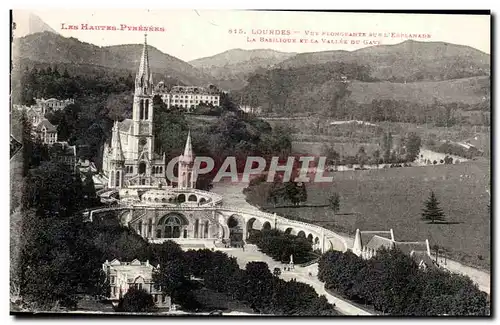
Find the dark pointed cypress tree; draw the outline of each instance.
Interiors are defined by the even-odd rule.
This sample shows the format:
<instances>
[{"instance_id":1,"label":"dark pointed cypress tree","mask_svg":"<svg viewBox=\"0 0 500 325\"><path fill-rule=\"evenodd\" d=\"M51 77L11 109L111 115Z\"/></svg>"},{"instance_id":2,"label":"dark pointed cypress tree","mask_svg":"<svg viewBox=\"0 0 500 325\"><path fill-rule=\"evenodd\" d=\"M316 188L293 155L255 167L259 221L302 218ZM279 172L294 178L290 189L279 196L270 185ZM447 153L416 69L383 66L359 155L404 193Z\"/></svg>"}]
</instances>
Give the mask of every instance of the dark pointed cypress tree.
<instances>
[{"instance_id":1,"label":"dark pointed cypress tree","mask_svg":"<svg viewBox=\"0 0 500 325\"><path fill-rule=\"evenodd\" d=\"M443 212L441 208L439 207L439 203L433 191L432 190L429 198L425 203L425 207L423 210L422 215L422 219L425 220L431 221L432 224L436 221L444 221L445 217Z\"/></svg>"}]
</instances>

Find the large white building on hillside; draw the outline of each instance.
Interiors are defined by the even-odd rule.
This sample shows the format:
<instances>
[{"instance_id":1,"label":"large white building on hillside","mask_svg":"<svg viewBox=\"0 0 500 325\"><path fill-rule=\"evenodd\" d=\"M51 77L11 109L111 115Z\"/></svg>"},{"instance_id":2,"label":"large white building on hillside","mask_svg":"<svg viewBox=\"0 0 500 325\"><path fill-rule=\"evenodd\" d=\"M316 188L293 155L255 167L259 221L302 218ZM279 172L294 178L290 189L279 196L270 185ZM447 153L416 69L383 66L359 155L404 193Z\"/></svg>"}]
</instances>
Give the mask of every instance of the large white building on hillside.
<instances>
[{"instance_id":1,"label":"large white building on hillside","mask_svg":"<svg viewBox=\"0 0 500 325\"><path fill-rule=\"evenodd\" d=\"M220 98L219 91L214 87L208 87L208 88L193 86L175 86L170 89L168 89L164 82L160 82L155 89L155 94L159 95L168 108L175 106L185 108L188 112L194 109L201 104L219 106L220 104Z\"/></svg>"}]
</instances>

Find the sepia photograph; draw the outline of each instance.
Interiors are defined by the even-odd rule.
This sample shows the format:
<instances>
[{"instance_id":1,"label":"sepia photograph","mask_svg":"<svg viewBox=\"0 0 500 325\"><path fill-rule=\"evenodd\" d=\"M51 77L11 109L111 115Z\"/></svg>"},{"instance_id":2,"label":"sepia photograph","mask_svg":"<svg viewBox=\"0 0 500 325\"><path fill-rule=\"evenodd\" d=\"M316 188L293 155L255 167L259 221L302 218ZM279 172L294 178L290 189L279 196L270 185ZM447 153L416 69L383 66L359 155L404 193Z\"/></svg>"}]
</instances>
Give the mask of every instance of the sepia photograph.
<instances>
[{"instance_id":1,"label":"sepia photograph","mask_svg":"<svg viewBox=\"0 0 500 325\"><path fill-rule=\"evenodd\" d=\"M491 187L491 12L389 12L161 9L48 9L10 10L10 315L158 317L291 316L341 317L491 317L492 218Z\"/></svg>"}]
</instances>

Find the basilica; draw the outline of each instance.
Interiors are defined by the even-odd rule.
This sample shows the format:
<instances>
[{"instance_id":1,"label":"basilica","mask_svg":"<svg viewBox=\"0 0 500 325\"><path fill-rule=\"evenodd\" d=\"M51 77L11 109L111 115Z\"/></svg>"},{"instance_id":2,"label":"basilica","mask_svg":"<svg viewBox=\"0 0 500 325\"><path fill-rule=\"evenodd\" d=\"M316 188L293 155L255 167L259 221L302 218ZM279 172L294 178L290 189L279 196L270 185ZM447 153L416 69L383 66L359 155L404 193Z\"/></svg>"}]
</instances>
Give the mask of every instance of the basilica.
<instances>
[{"instance_id":1,"label":"basilica","mask_svg":"<svg viewBox=\"0 0 500 325\"><path fill-rule=\"evenodd\" d=\"M153 104L154 89L152 75L149 64L147 42L145 41L139 68L135 80L135 86L132 119L126 119L120 122L115 121L112 131L111 145L105 144L103 156L103 171L108 177L108 188L124 188L132 186L161 187L167 186L166 173L165 169L166 165L165 154L155 152L155 137L153 133L153 117L154 113ZM194 186L194 176L191 171L193 156L190 135L188 136L184 153L179 160L179 173L178 186L182 188L190 188Z\"/></svg>"},{"instance_id":2,"label":"basilica","mask_svg":"<svg viewBox=\"0 0 500 325\"><path fill-rule=\"evenodd\" d=\"M132 119L126 119L120 122L115 121L112 131L111 142L105 145L103 155L103 172L107 181L106 187L101 194L101 200L111 197L121 211L119 219L122 224L136 230L138 234L151 241L162 241L168 239L203 239L204 241L229 237L228 225L213 212L213 208L222 204L222 198L217 194L196 189L196 175L193 169L194 159L190 133L188 133L183 153L178 158L177 183L169 182L166 176L166 154L155 151L153 125L154 108L153 103L154 90L152 76L149 64L147 44L145 40L138 71L135 80L135 84Z\"/></svg>"}]
</instances>

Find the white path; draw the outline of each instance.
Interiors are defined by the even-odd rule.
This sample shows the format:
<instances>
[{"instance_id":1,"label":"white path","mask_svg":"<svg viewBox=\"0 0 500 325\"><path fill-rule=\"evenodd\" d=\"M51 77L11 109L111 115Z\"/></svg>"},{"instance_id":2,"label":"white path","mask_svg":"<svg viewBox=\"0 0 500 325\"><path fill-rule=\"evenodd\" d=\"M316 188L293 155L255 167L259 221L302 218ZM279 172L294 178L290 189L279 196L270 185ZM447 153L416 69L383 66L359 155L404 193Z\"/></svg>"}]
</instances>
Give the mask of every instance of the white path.
<instances>
[{"instance_id":1,"label":"white path","mask_svg":"<svg viewBox=\"0 0 500 325\"><path fill-rule=\"evenodd\" d=\"M236 258L240 267L241 268L245 268L248 262L257 261L262 261L267 263L271 272L272 272L275 267L279 267L282 271L280 278L284 280L289 281L293 278L300 282L301 282L311 285L319 295L324 295L330 304L334 304L339 312L344 315L372 315L372 314L352 304L347 300L335 297L326 292L324 288L324 283L317 278L317 267L316 265L304 268L297 265L293 271L283 271L285 264L275 261L270 257L260 252L255 245L246 244L244 252L242 248L232 248L228 249L220 248L219 250L223 251L227 254ZM308 275L310 271L312 275Z\"/></svg>"},{"instance_id":2,"label":"white path","mask_svg":"<svg viewBox=\"0 0 500 325\"><path fill-rule=\"evenodd\" d=\"M258 211L258 208L246 202L243 190L249 184L240 182L233 183L229 181L223 182L219 183L215 183L212 191L223 196L224 200L223 199L224 204L247 209ZM490 274L484 271L464 265L456 261L451 260L447 260L447 268L453 272L463 274L468 276L478 285L479 289L489 294L490 294ZM355 238L343 235L342 237L347 241L349 247L351 247Z\"/></svg>"}]
</instances>

